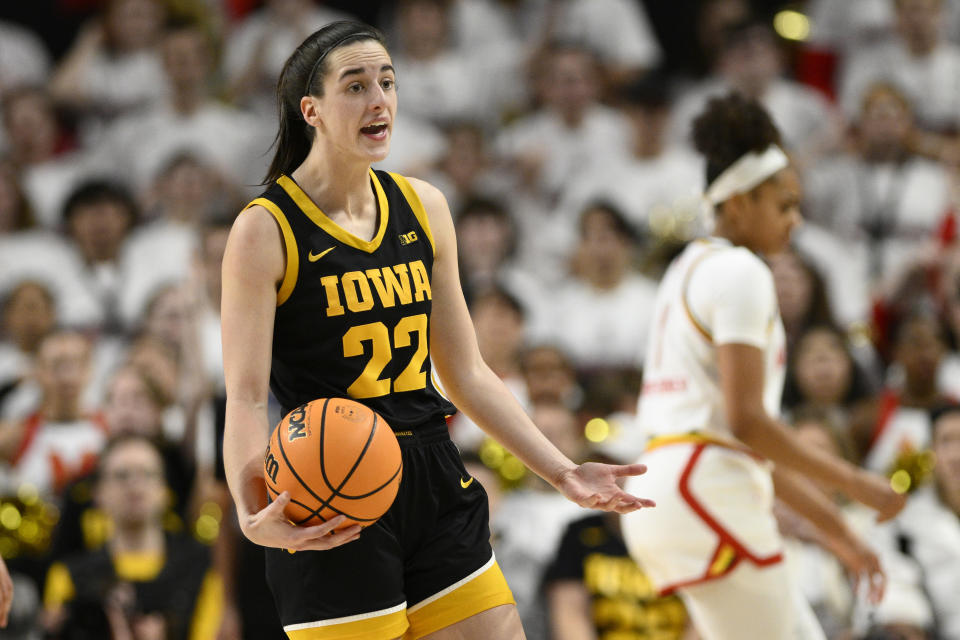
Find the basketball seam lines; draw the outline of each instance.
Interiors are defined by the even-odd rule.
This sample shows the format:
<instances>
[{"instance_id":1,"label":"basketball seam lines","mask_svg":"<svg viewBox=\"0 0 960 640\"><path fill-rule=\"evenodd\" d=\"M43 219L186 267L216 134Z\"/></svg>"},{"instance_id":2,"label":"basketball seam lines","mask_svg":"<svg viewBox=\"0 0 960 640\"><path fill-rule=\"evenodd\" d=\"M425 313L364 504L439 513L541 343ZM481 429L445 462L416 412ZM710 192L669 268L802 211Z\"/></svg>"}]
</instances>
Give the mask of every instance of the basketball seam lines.
<instances>
[{"instance_id":1,"label":"basketball seam lines","mask_svg":"<svg viewBox=\"0 0 960 640\"><path fill-rule=\"evenodd\" d=\"M324 523L328 520L307 505L291 498L291 502L298 505L312 514L298 521L294 522L295 525L301 525L314 516L320 518ZM360 518L340 510L328 504L327 508L340 515L343 515L357 521L370 522L374 522L379 518ZM268 492L272 492L278 496L280 492L273 486L266 484Z\"/></svg>"},{"instance_id":2,"label":"basketball seam lines","mask_svg":"<svg viewBox=\"0 0 960 640\"><path fill-rule=\"evenodd\" d=\"M318 495L304 482L291 463L285 451L282 435L278 432L277 439L281 454L286 462L287 467L300 484L317 500L322 503L325 501ZM329 399L326 399L324 405L321 421L321 452L323 444L323 422L325 418L325 410ZM323 473L323 456L321 456L321 470Z\"/></svg>"},{"instance_id":3,"label":"basketball seam lines","mask_svg":"<svg viewBox=\"0 0 960 640\"><path fill-rule=\"evenodd\" d=\"M324 405L321 420L320 459L321 473L325 484L333 490L328 500L324 500L317 498L321 503L319 509L322 509L329 505L329 502L340 495L340 490L349 480L352 475L355 471L366 452L372 439L377 427L377 414L373 411L374 420L367 440L363 448L357 457L351 469L345 476L338 487L334 487L328 478L325 472L325 448L324 444L325 434L325 427L326 409L330 399L326 399Z\"/></svg>"},{"instance_id":4,"label":"basketball seam lines","mask_svg":"<svg viewBox=\"0 0 960 640\"><path fill-rule=\"evenodd\" d=\"M328 520L318 513L313 512L309 506L291 497L290 502L297 505L301 507L307 511L311 511L312 513L311 518L314 514L324 522ZM279 496L280 492L276 489L278 488L272 486L268 483L266 483L266 487L268 491Z\"/></svg>"},{"instance_id":5,"label":"basketball seam lines","mask_svg":"<svg viewBox=\"0 0 960 640\"><path fill-rule=\"evenodd\" d=\"M320 458L321 472L324 482L332 491L331 495L325 501L316 496L321 503L315 510L311 510L313 514L320 515L317 513L327 507L334 508L329 504L332 500L340 495L340 491L350 479L362 460L371 443L377 428L378 417L376 413L371 411L373 413L374 419L368 438L353 465L337 487L334 487L327 477L325 470L325 448L324 443L326 410L330 399L328 398L324 403L321 420ZM372 519L360 518L354 518L357 520L368 521Z\"/></svg>"},{"instance_id":6,"label":"basketball seam lines","mask_svg":"<svg viewBox=\"0 0 960 640\"><path fill-rule=\"evenodd\" d=\"M324 474L324 479L327 485L331 487L333 491L328 501L332 501L336 497L340 496L340 490L344 487L358 467L370 445L377 428L378 417L374 412L374 420L367 440L352 466L341 482L338 487L333 487ZM325 450L321 448L321 460L325 455Z\"/></svg>"},{"instance_id":7,"label":"basketball seam lines","mask_svg":"<svg viewBox=\"0 0 960 640\"><path fill-rule=\"evenodd\" d=\"M328 508L337 513L358 521L372 522L380 518L365 518L355 517L334 507L329 503L336 497L350 498L340 493L340 489L346 484L358 466L371 442L377 426L378 416L374 411L374 422L366 443L350 471L341 483L339 487L333 488L325 472L324 455L325 421L327 408L330 398L326 398L321 412L320 457L320 464L322 476L326 485L333 489L333 493L325 501L305 483L289 460L283 445L283 439L280 433L277 434L277 442L287 467L298 481L320 504L315 510L304 504L294 500L299 505L312 514L296 523L301 524L316 516L326 523L326 520L319 514L323 509ZM367 495L371 495L390 484L402 468L402 460L401 464L390 479L383 486Z\"/></svg>"}]
</instances>

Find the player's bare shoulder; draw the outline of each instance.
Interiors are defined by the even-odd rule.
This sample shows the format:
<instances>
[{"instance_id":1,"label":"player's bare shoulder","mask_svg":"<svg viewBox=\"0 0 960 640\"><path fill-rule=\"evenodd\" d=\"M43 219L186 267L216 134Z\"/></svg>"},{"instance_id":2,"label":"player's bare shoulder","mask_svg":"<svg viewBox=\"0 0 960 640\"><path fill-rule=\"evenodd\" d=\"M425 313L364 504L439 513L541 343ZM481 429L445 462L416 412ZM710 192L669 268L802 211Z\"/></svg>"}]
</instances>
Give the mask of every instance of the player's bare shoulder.
<instances>
[{"instance_id":1,"label":"player's bare shoulder","mask_svg":"<svg viewBox=\"0 0 960 640\"><path fill-rule=\"evenodd\" d=\"M276 281L282 279L285 267L285 252L282 233L273 215L264 206L254 205L242 210L234 222L230 232L224 258L224 274L234 270L246 277L256 274L266 274Z\"/></svg>"},{"instance_id":2,"label":"player's bare shoulder","mask_svg":"<svg viewBox=\"0 0 960 640\"><path fill-rule=\"evenodd\" d=\"M408 177L408 181L420 199L426 213L436 244L438 256L444 252L443 247L455 242L455 235L452 217L446 198L440 189L430 183L420 179Z\"/></svg>"}]
</instances>

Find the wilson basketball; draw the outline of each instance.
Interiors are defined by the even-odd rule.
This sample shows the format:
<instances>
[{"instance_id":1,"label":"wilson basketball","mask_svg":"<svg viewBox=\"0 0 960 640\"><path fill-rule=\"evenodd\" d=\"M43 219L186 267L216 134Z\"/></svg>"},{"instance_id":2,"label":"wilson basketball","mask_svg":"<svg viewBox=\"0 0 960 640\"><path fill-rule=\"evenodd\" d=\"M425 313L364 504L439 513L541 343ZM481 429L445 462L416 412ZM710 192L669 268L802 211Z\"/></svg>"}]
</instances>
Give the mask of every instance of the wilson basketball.
<instances>
[{"instance_id":1,"label":"wilson basketball","mask_svg":"<svg viewBox=\"0 0 960 640\"><path fill-rule=\"evenodd\" d=\"M298 525L318 525L342 513L347 519L338 529L355 524L369 527L389 509L397 493L402 475L402 463L399 445L392 430L385 420L365 405L344 398L320 398L294 409L277 426L271 435L264 461L265 481L271 501L284 491L288 491L291 499L284 511L288 519Z\"/></svg>"}]
</instances>

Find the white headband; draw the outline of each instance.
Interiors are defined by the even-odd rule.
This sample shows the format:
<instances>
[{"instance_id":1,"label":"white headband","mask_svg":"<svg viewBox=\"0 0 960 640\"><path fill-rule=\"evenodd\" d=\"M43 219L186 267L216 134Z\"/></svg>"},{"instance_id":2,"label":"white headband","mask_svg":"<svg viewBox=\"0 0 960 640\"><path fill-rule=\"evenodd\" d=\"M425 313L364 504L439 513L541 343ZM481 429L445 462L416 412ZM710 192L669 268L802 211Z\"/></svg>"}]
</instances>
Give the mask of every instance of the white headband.
<instances>
[{"instance_id":1,"label":"white headband","mask_svg":"<svg viewBox=\"0 0 960 640\"><path fill-rule=\"evenodd\" d=\"M762 153L750 152L741 157L719 175L709 186L705 194L705 198L711 205L715 206L735 195L749 191L782 169L788 166L789 162L788 158L781 148L776 145L771 145Z\"/></svg>"}]
</instances>

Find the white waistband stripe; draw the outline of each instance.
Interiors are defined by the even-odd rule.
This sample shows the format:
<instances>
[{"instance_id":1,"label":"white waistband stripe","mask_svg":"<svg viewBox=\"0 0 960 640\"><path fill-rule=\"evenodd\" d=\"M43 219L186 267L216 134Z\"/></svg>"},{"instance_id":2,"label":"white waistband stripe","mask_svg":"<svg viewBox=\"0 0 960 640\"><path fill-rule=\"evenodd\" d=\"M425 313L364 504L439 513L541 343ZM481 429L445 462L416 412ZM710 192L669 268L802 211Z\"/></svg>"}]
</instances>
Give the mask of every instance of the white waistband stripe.
<instances>
[{"instance_id":1,"label":"white waistband stripe","mask_svg":"<svg viewBox=\"0 0 960 640\"><path fill-rule=\"evenodd\" d=\"M421 608L439 599L476 578L492 567L495 562L495 554L492 554L490 560L483 566L459 581L408 608L408 613L412 613Z\"/></svg>"},{"instance_id":2,"label":"white waistband stripe","mask_svg":"<svg viewBox=\"0 0 960 640\"><path fill-rule=\"evenodd\" d=\"M387 615L403 611L406 607L406 601L396 606L382 610L349 616L331 619L288 625L283 628L285 632L324 627L354 622Z\"/></svg>"}]
</instances>

